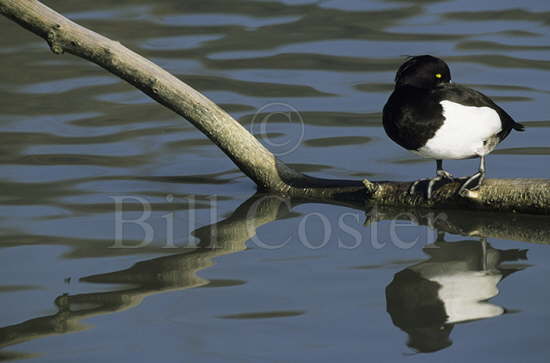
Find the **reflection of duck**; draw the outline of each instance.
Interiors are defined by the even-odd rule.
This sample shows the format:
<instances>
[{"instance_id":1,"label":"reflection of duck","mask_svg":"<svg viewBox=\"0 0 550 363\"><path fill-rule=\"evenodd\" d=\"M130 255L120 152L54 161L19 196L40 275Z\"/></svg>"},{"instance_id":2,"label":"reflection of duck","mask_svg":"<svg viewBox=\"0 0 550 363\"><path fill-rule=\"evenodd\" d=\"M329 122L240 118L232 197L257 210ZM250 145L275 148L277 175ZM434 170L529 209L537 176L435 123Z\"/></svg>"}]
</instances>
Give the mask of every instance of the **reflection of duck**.
<instances>
[{"instance_id":1,"label":"reflection of duck","mask_svg":"<svg viewBox=\"0 0 550 363\"><path fill-rule=\"evenodd\" d=\"M246 241L253 237L258 227L289 215L291 206L304 202L283 199L278 195L257 194L239 206L231 216L213 225L202 227L192 233L201 241L195 249L186 249L184 253L142 261L126 269L84 277L83 281L107 284L123 284L113 290L70 295L64 294L56 298L57 314L38 317L13 325L0 327L0 360L26 357L30 354L1 350L6 347L55 334L73 333L87 328L83 320L94 316L114 313L137 306L146 296L205 285L215 286L243 283L238 281L208 281L198 276L197 272L211 265L216 257L245 250ZM454 324L445 324L446 316L444 306L437 298L438 283L422 278L418 272L408 269L399 273L387 289L388 309L396 325L411 333L410 345L420 350L425 345L424 351L436 345L439 338L444 344ZM497 235L502 238L515 239L525 238L532 241L546 241L550 230L547 223L541 223L538 216L514 215L512 220L508 215L495 216L478 212L465 212L448 210L444 214L449 218L436 220L440 229L445 228L452 233L459 231L481 231L486 235ZM405 213L385 209L379 214L388 219L412 216L419 221L423 221L422 210L409 210ZM80 243L73 256L89 256L91 250L84 250ZM460 254L458 248L448 253L450 262L456 260ZM439 243L439 247L456 247L465 243ZM427 249L431 256L449 250L445 249ZM29 239L30 243L53 243L52 240ZM506 251L493 250L489 248L488 256L497 251L506 255ZM524 251L516 251L516 255L524 257ZM443 334L432 326L443 327ZM474 249L479 253L479 246L476 241ZM417 314L416 308L427 312ZM518 258L501 258L501 260L513 260ZM362 203L355 208L365 207ZM420 292L423 287L426 294Z\"/></svg>"},{"instance_id":2,"label":"reflection of duck","mask_svg":"<svg viewBox=\"0 0 550 363\"><path fill-rule=\"evenodd\" d=\"M443 349L452 344L449 336L455 324L473 320L495 317L504 313L505 309L486 301L498 294L497 284L506 276L524 268L519 266L502 266L501 262L527 259L526 250L500 250L492 248L484 239L481 243L476 241L445 242L440 239L435 243L424 248L424 252L431 258L396 273L393 280L386 288L387 310L394 324L409 334L409 346L421 352L431 352Z\"/></svg>"}]
</instances>

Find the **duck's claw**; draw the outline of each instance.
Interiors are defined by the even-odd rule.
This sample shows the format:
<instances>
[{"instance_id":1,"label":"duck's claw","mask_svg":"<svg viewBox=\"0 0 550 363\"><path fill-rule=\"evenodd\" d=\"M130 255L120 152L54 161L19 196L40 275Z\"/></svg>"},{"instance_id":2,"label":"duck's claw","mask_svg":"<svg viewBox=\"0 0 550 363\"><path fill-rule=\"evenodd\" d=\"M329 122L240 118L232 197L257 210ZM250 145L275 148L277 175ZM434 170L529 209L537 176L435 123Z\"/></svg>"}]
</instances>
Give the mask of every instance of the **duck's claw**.
<instances>
[{"instance_id":1,"label":"duck's claw","mask_svg":"<svg viewBox=\"0 0 550 363\"><path fill-rule=\"evenodd\" d=\"M453 181L457 179L450 173L444 170L437 170L437 176L430 178L426 178L418 180L412 183L409 189L409 194L414 196L417 187L419 183L424 182L428 182L426 194L427 199L430 200L432 197L434 188L438 182L445 180Z\"/></svg>"},{"instance_id":2,"label":"duck's claw","mask_svg":"<svg viewBox=\"0 0 550 363\"><path fill-rule=\"evenodd\" d=\"M409 195L413 196L416 192L416 187L417 187L419 183L427 181L428 181L432 180L428 178L424 178L422 179L421 179L414 181L411 185L408 190Z\"/></svg>"},{"instance_id":3,"label":"duck's claw","mask_svg":"<svg viewBox=\"0 0 550 363\"><path fill-rule=\"evenodd\" d=\"M463 197L467 195L467 191L470 190L477 190L481 186L483 182L485 177L485 173L480 171L470 177L464 182L460 188L457 193L461 196Z\"/></svg>"}]
</instances>

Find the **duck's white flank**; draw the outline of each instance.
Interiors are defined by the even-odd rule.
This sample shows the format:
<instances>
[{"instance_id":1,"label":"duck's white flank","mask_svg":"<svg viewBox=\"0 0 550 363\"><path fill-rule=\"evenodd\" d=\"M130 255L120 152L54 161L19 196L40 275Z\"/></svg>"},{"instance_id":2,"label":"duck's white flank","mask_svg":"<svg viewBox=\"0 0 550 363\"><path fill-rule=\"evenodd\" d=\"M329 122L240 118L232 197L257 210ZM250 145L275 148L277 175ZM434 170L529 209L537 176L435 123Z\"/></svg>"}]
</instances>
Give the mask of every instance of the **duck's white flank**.
<instances>
[{"instance_id":1,"label":"duck's white flank","mask_svg":"<svg viewBox=\"0 0 550 363\"><path fill-rule=\"evenodd\" d=\"M465 159L485 155L491 152L495 147L498 142L496 136L502 129L501 119L496 111L489 107L466 106L446 100L440 102L443 108L444 123L430 140L421 148L416 152L423 156L435 159Z\"/></svg>"}]
</instances>

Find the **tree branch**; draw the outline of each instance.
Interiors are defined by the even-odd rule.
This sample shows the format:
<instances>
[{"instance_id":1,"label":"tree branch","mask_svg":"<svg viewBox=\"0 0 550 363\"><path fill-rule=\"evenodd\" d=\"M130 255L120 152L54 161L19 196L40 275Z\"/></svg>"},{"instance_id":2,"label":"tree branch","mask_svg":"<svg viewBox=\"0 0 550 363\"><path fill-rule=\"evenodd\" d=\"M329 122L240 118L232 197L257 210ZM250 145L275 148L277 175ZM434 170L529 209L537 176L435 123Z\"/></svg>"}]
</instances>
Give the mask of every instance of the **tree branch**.
<instances>
[{"instance_id":1,"label":"tree branch","mask_svg":"<svg viewBox=\"0 0 550 363\"><path fill-rule=\"evenodd\" d=\"M332 201L356 201L397 206L461 208L472 208L499 211L508 211L538 214L550 214L550 180L521 179L505 180L486 180L483 186L466 198L457 197L455 193L459 183L451 183L438 190L431 202L420 196L409 196L405 191L410 183L396 182L377 182L321 179L308 176L294 170L278 159L241 125L213 102L165 70L116 42L74 23L36 0L0 0L0 13L46 40L55 54L69 53L93 62L128 82L163 105L184 117L211 139L249 177L256 183L259 189L311 200Z\"/></svg>"}]
</instances>

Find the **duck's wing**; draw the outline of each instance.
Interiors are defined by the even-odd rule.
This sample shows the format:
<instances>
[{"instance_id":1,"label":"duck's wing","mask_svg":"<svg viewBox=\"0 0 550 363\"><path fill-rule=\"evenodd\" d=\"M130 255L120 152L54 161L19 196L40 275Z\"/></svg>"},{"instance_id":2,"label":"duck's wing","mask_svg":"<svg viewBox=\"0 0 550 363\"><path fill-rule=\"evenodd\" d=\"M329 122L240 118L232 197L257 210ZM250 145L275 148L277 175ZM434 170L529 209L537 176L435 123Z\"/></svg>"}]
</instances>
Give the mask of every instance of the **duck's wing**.
<instances>
[{"instance_id":1,"label":"duck's wing","mask_svg":"<svg viewBox=\"0 0 550 363\"><path fill-rule=\"evenodd\" d=\"M512 129L519 131L524 131L525 128L522 124L515 122L513 118L505 111L487 96L480 92L464 86L453 83L448 83L434 90L436 96L440 102L445 100L467 106L482 107L488 107L494 109L499 115L502 125L502 131L499 132L498 136L501 141L509 134Z\"/></svg>"}]
</instances>

